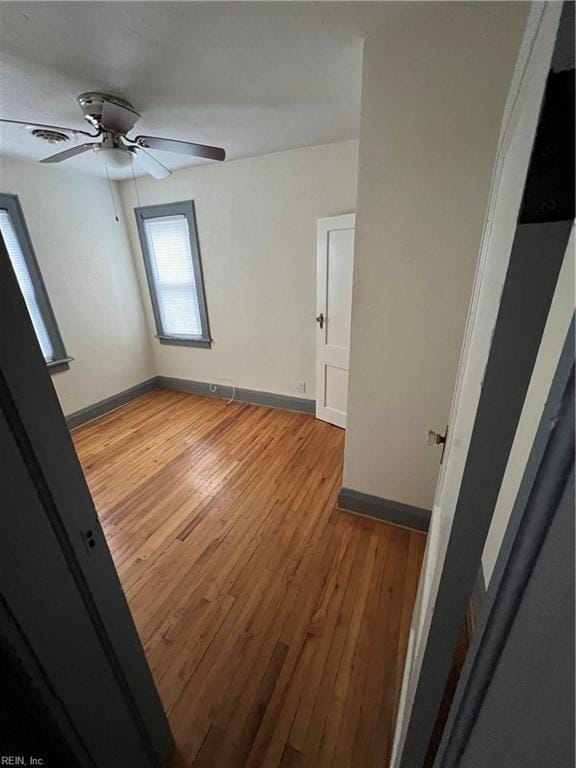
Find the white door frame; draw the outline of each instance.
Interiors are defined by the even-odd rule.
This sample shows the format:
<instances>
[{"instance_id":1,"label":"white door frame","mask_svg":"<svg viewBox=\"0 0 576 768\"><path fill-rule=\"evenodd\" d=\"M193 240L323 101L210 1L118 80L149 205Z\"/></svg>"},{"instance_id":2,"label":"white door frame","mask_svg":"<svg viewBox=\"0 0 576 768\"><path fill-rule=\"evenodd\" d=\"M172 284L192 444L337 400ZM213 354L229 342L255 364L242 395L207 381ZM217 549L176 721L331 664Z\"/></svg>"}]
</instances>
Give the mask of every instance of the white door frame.
<instances>
[{"instance_id":1,"label":"white door frame","mask_svg":"<svg viewBox=\"0 0 576 768\"><path fill-rule=\"evenodd\" d=\"M444 564L474 427L511 252L527 172L538 121L540 107L553 51L562 3L533 4L508 96L489 198L488 208L451 411L445 455L438 480L429 534L413 617L395 730L390 768L406 768L406 738L423 669L423 663L444 569ZM446 648L446 659L438 660L439 667L446 661L449 669L454 648ZM436 713L431 713L432 726Z\"/></svg>"},{"instance_id":2,"label":"white door frame","mask_svg":"<svg viewBox=\"0 0 576 768\"><path fill-rule=\"evenodd\" d=\"M329 348L326 343L329 320L327 305L327 283L325 279L328 269L327 263L330 231L355 229L355 213L318 219L317 228L316 289L317 296L316 309L316 417L341 427L346 428L346 414L324 406L326 381L324 356L329 349L329 354L336 367L349 371L350 339L346 348L336 347Z\"/></svg>"}]
</instances>

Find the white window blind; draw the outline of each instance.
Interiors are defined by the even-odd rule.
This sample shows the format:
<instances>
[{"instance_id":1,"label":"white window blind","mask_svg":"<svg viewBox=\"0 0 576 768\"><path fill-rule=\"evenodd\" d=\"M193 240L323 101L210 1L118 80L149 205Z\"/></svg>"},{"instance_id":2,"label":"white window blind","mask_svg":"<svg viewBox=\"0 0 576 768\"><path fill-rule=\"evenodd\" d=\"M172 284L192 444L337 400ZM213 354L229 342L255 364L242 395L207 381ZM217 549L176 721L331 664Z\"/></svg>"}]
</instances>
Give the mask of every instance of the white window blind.
<instances>
[{"instance_id":1,"label":"white window blind","mask_svg":"<svg viewBox=\"0 0 576 768\"><path fill-rule=\"evenodd\" d=\"M43 354L46 361L51 363L55 358L55 354L38 302L36 294L26 261L11 218L7 210L0 209L0 229L23 296L29 313Z\"/></svg>"},{"instance_id":2,"label":"white window blind","mask_svg":"<svg viewBox=\"0 0 576 768\"><path fill-rule=\"evenodd\" d=\"M190 233L186 216L179 214L145 219L144 223L152 275L155 287L156 298L164 334L177 337L202 337L202 329L198 293L194 271L190 241Z\"/></svg>"}]
</instances>

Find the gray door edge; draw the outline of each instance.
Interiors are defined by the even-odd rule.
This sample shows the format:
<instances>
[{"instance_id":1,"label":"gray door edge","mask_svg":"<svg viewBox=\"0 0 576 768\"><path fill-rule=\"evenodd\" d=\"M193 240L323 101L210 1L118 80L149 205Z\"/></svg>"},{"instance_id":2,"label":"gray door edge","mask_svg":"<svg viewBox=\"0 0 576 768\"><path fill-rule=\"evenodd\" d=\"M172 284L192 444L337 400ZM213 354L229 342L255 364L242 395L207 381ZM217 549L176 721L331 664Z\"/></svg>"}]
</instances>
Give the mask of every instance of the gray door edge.
<instances>
[{"instance_id":1,"label":"gray door edge","mask_svg":"<svg viewBox=\"0 0 576 768\"><path fill-rule=\"evenodd\" d=\"M573 320L567 335L561 356L504 537L479 622L468 651L433 768L455 768L466 746L506 640L508 633L520 604L536 559L556 512L556 502L565 490L574 462L574 351L575 333Z\"/></svg>"}]
</instances>

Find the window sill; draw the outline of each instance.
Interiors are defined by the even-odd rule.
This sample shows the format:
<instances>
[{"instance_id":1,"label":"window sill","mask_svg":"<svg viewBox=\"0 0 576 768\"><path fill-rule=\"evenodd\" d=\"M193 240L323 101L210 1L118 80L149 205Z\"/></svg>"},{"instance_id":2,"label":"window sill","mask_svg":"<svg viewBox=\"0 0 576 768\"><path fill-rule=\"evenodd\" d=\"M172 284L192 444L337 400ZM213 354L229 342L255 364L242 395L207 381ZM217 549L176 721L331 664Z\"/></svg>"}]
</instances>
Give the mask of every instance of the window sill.
<instances>
[{"instance_id":1,"label":"window sill","mask_svg":"<svg viewBox=\"0 0 576 768\"><path fill-rule=\"evenodd\" d=\"M68 370L70 368L69 364L74 358L67 357L60 360L50 361L47 365L50 375Z\"/></svg>"},{"instance_id":2,"label":"window sill","mask_svg":"<svg viewBox=\"0 0 576 768\"><path fill-rule=\"evenodd\" d=\"M174 337L158 335L156 338L159 340L160 344L167 345L203 348L210 349L211 347L211 339L203 339L187 337Z\"/></svg>"}]
</instances>

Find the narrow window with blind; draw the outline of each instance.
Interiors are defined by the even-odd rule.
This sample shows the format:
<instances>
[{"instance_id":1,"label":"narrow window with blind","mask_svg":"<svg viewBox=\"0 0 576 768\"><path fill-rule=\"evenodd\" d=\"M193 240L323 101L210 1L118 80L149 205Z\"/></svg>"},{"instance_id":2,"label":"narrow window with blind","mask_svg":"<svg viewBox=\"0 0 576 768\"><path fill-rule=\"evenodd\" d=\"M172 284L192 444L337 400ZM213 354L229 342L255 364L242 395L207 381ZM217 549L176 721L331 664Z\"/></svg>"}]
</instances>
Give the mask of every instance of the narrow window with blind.
<instances>
[{"instance_id":1,"label":"narrow window with blind","mask_svg":"<svg viewBox=\"0 0 576 768\"><path fill-rule=\"evenodd\" d=\"M51 373L68 369L70 359L67 355L56 322L38 264L34 252L21 207L17 196L0 193L0 231L33 325L38 342L45 360Z\"/></svg>"},{"instance_id":2,"label":"narrow window with blind","mask_svg":"<svg viewBox=\"0 0 576 768\"><path fill-rule=\"evenodd\" d=\"M137 222L159 343L192 346L209 347L211 343L196 225L194 206L192 201L143 207L135 209Z\"/></svg>"}]
</instances>

